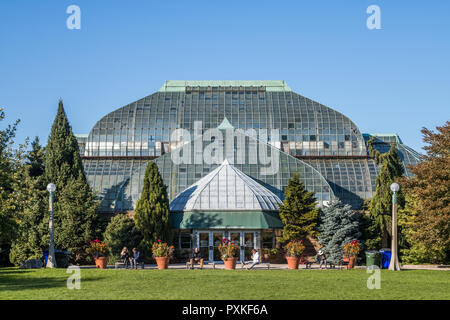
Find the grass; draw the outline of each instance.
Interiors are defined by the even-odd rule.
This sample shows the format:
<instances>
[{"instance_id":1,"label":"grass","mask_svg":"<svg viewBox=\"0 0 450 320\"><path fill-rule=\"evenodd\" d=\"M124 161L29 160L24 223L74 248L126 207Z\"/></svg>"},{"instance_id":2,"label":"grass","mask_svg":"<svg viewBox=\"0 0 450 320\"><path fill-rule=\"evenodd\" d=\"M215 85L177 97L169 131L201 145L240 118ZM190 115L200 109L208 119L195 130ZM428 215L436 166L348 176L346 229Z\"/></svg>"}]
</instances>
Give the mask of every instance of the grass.
<instances>
[{"instance_id":1,"label":"grass","mask_svg":"<svg viewBox=\"0 0 450 320\"><path fill-rule=\"evenodd\" d=\"M111 270L81 269L81 290L68 290L65 283L69 276L64 269L21 270L14 268L1 268L0 273L0 300L21 299L157 299L279 299L400 299L450 299L450 279L448 271L410 270L395 272L381 269L381 289L369 290L366 285L369 275L362 269L349 270L208 270Z\"/></svg>"}]
</instances>

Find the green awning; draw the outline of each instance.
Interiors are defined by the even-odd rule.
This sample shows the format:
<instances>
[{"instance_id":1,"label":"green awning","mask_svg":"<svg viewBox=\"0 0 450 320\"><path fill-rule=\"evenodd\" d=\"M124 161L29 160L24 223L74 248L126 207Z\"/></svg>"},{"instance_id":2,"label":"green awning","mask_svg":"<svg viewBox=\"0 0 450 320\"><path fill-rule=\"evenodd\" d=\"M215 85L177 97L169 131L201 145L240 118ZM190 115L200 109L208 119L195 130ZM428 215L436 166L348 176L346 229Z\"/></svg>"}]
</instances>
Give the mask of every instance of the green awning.
<instances>
[{"instance_id":1,"label":"green awning","mask_svg":"<svg viewBox=\"0 0 450 320\"><path fill-rule=\"evenodd\" d=\"M170 214L170 219L172 228L177 229L259 229L284 228L277 212L245 211L191 211L189 212L174 212Z\"/></svg>"}]
</instances>

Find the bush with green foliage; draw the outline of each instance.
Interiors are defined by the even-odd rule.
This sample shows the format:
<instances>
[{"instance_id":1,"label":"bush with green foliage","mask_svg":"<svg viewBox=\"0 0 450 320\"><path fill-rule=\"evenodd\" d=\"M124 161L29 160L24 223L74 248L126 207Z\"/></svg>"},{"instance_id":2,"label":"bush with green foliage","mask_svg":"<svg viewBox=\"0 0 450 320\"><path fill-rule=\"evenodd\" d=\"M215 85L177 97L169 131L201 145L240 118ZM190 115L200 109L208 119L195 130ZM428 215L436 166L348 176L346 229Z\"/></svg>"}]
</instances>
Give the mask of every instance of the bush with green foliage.
<instances>
[{"instance_id":1,"label":"bush with green foliage","mask_svg":"<svg viewBox=\"0 0 450 320\"><path fill-rule=\"evenodd\" d=\"M136 227L134 220L127 216L123 214L118 214L112 218L110 222L106 228L104 235L104 240L110 249L111 255L117 261L120 257L120 253L123 247L127 247L131 253L132 248L137 247L142 240L142 236Z\"/></svg>"}]
</instances>

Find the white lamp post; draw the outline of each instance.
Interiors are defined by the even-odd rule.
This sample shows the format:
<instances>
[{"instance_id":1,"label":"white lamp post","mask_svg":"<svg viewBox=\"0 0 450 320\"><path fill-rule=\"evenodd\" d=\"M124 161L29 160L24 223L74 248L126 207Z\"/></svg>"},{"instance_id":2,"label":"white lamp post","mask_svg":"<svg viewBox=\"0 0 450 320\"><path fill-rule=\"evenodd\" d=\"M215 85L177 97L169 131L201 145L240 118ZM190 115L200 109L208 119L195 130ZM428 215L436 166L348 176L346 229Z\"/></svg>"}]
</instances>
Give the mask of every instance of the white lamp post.
<instances>
[{"instance_id":1,"label":"white lamp post","mask_svg":"<svg viewBox=\"0 0 450 320\"><path fill-rule=\"evenodd\" d=\"M49 193L49 243L49 250L47 262L46 267L51 268L52 268L56 267L56 261L54 243L54 235L53 214L53 193L55 192L56 188L55 184L51 183L47 185L47 190Z\"/></svg>"},{"instance_id":2,"label":"white lamp post","mask_svg":"<svg viewBox=\"0 0 450 320\"><path fill-rule=\"evenodd\" d=\"M401 270L399 265L398 254L398 245L397 222L397 193L400 189L400 185L396 183L392 183L390 188L393 193L392 200L392 230L391 253L391 258L389 266L389 270Z\"/></svg>"}]
</instances>

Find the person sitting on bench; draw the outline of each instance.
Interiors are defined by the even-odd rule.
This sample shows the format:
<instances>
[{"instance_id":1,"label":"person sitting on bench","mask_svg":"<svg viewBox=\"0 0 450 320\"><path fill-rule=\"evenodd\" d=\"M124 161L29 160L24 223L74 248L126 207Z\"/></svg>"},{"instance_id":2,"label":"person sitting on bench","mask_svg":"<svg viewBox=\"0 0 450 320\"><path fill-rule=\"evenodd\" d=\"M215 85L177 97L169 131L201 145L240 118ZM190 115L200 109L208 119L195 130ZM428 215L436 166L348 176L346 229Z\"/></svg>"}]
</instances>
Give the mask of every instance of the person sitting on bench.
<instances>
[{"instance_id":1,"label":"person sitting on bench","mask_svg":"<svg viewBox=\"0 0 450 320\"><path fill-rule=\"evenodd\" d=\"M135 248L133 248L132 251L133 255L130 259L131 263L131 268L133 269L137 269L137 263L142 263L142 261L140 251L139 251Z\"/></svg>"},{"instance_id":2,"label":"person sitting on bench","mask_svg":"<svg viewBox=\"0 0 450 320\"><path fill-rule=\"evenodd\" d=\"M190 264L192 269L194 268L194 264L196 263L200 263L200 268L203 268L203 258L201 258L201 254L198 248L196 247L192 253L192 256L190 260Z\"/></svg>"},{"instance_id":3,"label":"person sitting on bench","mask_svg":"<svg viewBox=\"0 0 450 320\"><path fill-rule=\"evenodd\" d=\"M260 263L260 257L259 253L256 249L252 249L252 254L251 259L252 257L252 262L250 266L247 266L247 270L251 269L256 265ZM242 267L243 267L250 262L246 262L242 261Z\"/></svg>"},{"instance_id":4,"label":"person sitting on bench","mask_svg":"<svg viewBox=\"0 0 450 320\"><path fill-rule=\"evenodd\" d=\"M319 267L321 270L323 265L324 266L326 270L327 268L327 264L326 257L325 253L321 250L320 251L319 249L317 258L320 264Z\"/></svg>"},{"instance_id":5,"label":"person sitting on bench","mask_svg":"<svg viewBox=\"0 0 450 320\"><path fill-rule=\"evenodd\" d=\"M121 252L120 257L121 258L123 263L124 263L125 268L127 269L129 264L130 264L130 256L127 247L124 247Z\"/></svg>"}]
</instances>

